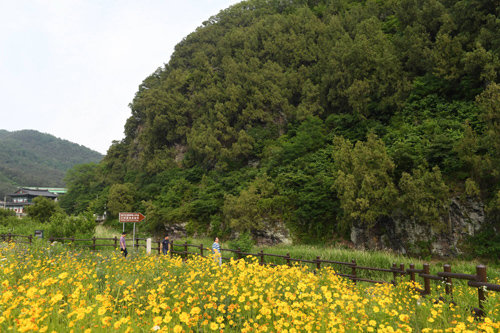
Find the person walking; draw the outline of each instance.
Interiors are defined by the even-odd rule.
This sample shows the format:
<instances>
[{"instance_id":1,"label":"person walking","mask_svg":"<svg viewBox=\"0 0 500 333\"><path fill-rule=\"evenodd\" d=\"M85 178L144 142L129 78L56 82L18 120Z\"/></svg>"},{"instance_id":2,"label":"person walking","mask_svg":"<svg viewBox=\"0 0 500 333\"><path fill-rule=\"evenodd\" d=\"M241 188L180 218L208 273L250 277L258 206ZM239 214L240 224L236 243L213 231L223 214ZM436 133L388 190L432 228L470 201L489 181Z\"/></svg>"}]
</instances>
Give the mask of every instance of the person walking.
<instances>
[{"instance_id":1,"label":"person walking","mask_svg":"<svg viewBox=\"0 0 500 333\"><path fill-rule=\"evenodd\" d=\"M164 239L161 243L161 248L164 255L168 255L171 249L170 248L171 244L170 246L169 236L167 234Z\"/></svg>"},{"instance_id":2,"label":"person walking","mask_svg":"<svg viewBox=\"0 0 500 333\"><path fill-rule=\"evenodd\" d=\"M121 237L120 240L120 244L121 252L122 252L125 259L128 253L126 247L126 239L125 241L126 234L127 233L123 232Z\"/></svg>"},{"instance_id":3,"label":"person walking","mask_svg":"<svg viewBox=\"0 0 500 333\"><path fill-rule=\"evenodd\" d=\"M220 246L219 239L220 238L216 237L214 242L212 245L212 251L214 255L214 261L216 262L218 261L219 263L219 267L222 263L221 248Z\"/></svg>"}]
</instances>

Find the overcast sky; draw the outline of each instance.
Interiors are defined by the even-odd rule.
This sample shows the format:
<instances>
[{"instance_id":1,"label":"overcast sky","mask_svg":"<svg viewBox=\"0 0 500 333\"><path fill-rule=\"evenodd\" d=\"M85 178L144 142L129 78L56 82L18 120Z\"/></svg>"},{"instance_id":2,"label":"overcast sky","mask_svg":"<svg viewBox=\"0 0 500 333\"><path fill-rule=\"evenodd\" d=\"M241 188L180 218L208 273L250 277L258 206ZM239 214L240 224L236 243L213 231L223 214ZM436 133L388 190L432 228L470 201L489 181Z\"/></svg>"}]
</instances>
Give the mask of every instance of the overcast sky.
<instances>
[{"instance_id":1,"label":"overcast sky","mask_svg":"<svg viewBox=\"0 0 500 333\"><path fill-rule=\"evenodd\" d=\"M128 106L143 79L168 62L174 46L211 16L240 0L0 0L0 129L13 130L32 129L80 144L105 154L112 141L122 139L125 121L131 115Z\"/></svg>"}]
</instances>

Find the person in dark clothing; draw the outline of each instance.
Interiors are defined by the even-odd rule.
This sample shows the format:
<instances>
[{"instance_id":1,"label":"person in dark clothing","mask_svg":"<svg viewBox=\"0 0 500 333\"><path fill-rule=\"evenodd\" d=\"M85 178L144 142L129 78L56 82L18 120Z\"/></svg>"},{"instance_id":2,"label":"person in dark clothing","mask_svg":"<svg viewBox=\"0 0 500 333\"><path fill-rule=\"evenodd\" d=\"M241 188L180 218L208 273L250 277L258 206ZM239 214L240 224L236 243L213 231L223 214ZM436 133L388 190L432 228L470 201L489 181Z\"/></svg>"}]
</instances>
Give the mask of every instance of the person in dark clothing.
<instances>
[{"instance_id":1,"label":"person in dark clothing","mask_svg":"<svg viewBox=\"0 0 500 333\"><path fill-rule=\"evenodd\" d=\"M126 248L126 243L125 238L126 234L127 233L123 232L121 237L120 240L120 246L121 252L122 252L124 257L126 257L128 253L127 249Z\"/></svg>"},{"instance_id":2,"label":"person in dark clothing","mask_svg":"<svg viewBox=\"0 0 500 333\"><path fill-rule=\"evenodd\" d=\"M167 234L164 239L161 243L161 245L162 251L164 255L168 255L168 254L170 251L170 244L169 237Z\"/></svg>"}]
</instances>

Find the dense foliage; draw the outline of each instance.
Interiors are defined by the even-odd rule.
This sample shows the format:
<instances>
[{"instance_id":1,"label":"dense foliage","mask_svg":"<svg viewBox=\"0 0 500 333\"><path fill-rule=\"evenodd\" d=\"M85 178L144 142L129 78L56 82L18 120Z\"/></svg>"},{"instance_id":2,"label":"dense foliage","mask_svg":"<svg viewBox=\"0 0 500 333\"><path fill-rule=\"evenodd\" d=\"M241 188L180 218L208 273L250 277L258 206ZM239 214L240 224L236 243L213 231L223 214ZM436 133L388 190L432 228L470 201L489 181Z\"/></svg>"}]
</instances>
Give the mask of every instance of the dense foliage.
<instances>
[{"instance_id":1,"label":"dense foliage","mask_svg":"<svg viewBox=\"0 0 500 333\"><path fill-rule=\"evenodd\" d=\"M44 134L33 130L26 130L11 132L0 130L0 199L3 200L4 195L14 192L18 187L27 186L60 187L65 187L64 180L65 172L78 164L93 162L97 162L102 159L102 155L83 146L60 139L48 134Z\"/></svg>"},{"instance_id":2,"label":"dense foliage","mask_svg":"<svg viewBox=\"0 0 500 333\"><path fill-rule=\"evenodd\" d=\"M56 202L46 198L38 197L33 205L28 207L28 217L19 218L13 211L0 208L0 234L8 234L8 233L26 236L30 235L34 236L35 230L42 230L44 238L55 237L53 238L68 237L86 239L93 238L96 226L95 218L91 212L87 211L78 215L68 215L60 208Z\"/></svg>"},{"instance_id":3,"label":"dense foliage","mask_svg":"<svg viewBox=\"0 0 500 333\"><path fill-rule=\"evenodd\" d=\"M102 210L105 204L135 209L147 213L149 228L161 230L167 224L186 223L189 232L227 235L232 232L254 232L278 223L286 224L296 240L315 241L345 236L353 225L372 226L397 213L436 230L444 228L442 218L452 196L487 202L490 227L499 228L500 152L500 90L499 79L500 27L499 8L494 1L464 0L413 0L391 1L318 0L312 1L248 0L233 6L212 17L177 45L170 61L143 81L130 106L132 114L125 124L125 139L113 143L102 163L73 169L67 179L70 190L62 205L70 212L84 211L88 205ZM116 193L124 193L122 203Z\"/></svg>"}]
</instances>

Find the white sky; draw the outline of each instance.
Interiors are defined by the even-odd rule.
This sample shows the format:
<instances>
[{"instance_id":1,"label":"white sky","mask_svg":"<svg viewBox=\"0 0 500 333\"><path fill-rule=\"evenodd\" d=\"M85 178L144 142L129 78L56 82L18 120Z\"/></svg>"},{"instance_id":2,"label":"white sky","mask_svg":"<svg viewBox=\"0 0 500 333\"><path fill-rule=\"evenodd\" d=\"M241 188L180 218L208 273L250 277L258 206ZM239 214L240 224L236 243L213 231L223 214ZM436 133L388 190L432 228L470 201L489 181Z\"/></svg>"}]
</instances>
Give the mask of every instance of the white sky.
<instances>
[{"instance_id":1,"label":"white sky","mask_svg":"<svg viewBox=\"0 0 500 333\"><path fill-rule=\"evenodd\" d=\"M105 154L113 140L121 140L126 119L130 116L129 104L142 81L169 60L175 45L210 17L241 0L4 0L0 0L0 129L12 130L33 129L80 144Z\"/></svg>"}]
</instances>

